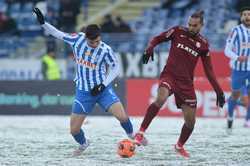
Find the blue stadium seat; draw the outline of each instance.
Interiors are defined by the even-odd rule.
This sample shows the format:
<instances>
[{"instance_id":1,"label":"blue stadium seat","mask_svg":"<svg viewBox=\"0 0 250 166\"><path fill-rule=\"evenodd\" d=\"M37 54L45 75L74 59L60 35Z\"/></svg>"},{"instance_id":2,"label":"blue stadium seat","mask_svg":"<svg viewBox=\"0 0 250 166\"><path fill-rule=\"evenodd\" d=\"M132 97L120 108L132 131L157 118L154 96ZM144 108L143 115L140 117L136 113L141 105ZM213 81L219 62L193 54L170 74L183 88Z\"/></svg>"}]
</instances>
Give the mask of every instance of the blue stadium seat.
<instances>
[{"instance_id":1,"label":"blue stadium seat","mask_svg":"<svg viewBox=\"0 0 250 166\"><path fill-rule=\"evenodd\" d=\"M21 12L21 4L19 3L13 3L15 4L11 4L9 8L9 12L11 17L15 19L19 19L18 18Z\"/></svg>"}]
</instances>

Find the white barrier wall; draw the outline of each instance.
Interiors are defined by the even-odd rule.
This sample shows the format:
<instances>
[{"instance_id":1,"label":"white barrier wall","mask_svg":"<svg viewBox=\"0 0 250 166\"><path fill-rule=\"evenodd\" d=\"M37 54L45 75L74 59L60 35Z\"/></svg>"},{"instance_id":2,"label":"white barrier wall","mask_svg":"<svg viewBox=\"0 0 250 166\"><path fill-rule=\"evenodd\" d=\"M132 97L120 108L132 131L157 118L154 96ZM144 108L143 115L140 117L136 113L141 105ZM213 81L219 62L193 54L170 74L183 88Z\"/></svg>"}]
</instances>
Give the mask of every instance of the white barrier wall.
<instances>
[{"instance_id":1,"label":"white barrier wall","mask_svg":"<svg viewBox=\"0 0 250 166\"><path fill-rule=\"evenodd\" d=\"M39 59L1 59L0 62L0 80L40 80L42 79L41 68L41 60ZM62 76L62 79L66 79L67 69L66 60L57 60L58 64L59 64Z\"/></svg>"}]
</instances>

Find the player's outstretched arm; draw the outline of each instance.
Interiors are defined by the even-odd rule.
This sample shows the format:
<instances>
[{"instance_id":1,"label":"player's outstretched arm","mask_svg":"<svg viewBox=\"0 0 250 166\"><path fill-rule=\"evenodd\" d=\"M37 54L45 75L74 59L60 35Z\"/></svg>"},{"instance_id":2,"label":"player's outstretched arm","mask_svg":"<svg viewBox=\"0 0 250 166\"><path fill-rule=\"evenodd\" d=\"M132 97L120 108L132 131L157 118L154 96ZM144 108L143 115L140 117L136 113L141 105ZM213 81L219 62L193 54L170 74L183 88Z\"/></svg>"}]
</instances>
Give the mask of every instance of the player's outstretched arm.
<instances>
[{"instance_id":1,"label":"player's outstretched arm","mask_svg":"<svg viewBox=\"0 0 250 166\"><path fill-rule=\"evenodd\" d=\"M72 44L73 44L76 39L77 39L78 35L74 35L72 36L59 30L50 24L46 22L44 16L40 10L39 8L34 8L33 11L35 13L37 20L41 26L45 29L46 32L58 39L63 40L67 43Z\"/></svg>"},{"instance_id":2,"label":"player's outstretched arm","mask_svg":"<svg viewBox=\"0 0 250 166\"><path fill-rule=\"evenodd\" d=\"M148 45L143 54L143 59L142 57L143 64L147 64L151 56L152 62L154 59L154 48L159 44L163 42L169 41L169 40L173 39L174 35L174 34L176 27L174 27L154 37L153 38L148 44Z\"/></svg>"},{"instance_id":3,"label":"player's outstretched arm","mask_svg":"<svg viewBox=\"0 0 250 166\"><path fill-rule=\"evenodd\" d=\"M218 106L222 108L224 106L225 102L225 97L223 91L220 86L219 83L218 83L213 70L210 56L208 54L207 56L203 56L201 57L203 65L204 70L207 77L210 83L214 89L216 93L217 97L217 101L216 102L217 106Z\"/></svg>"}]
</instances>

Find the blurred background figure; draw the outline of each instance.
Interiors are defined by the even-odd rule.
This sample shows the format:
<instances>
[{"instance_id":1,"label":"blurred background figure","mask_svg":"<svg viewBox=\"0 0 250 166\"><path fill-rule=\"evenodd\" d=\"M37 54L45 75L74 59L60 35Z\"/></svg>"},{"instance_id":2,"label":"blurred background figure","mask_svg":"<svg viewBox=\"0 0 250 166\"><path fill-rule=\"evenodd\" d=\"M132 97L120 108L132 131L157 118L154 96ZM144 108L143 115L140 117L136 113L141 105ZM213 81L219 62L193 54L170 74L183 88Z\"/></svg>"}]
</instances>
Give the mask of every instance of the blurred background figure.
<instances>
[{"instance_id":1,"label":"blurred background figure","mask_svg":"<svg viewBox=\"0 0 250 166\"><path fill-rule=\"evenodd\" d=\"M42 58L42 65L41 69L43 77L44 80L48 80L50 81L55 80L59 80L61 79L60 68L57 62L56 63L56 58L55 51L51 48L49 48L47 52Z\"/></svg>"},{"instance_id":2,"label":"blurred background figure","mask_svg":"<svg viewBox=\"0 0 250 166\"><path fill-rule=\"evenodd\" d=\"M82 5L83 11L82 9L83 14L83 18L85 22L88 18L88 10L89 4L89 0L82 0Z\"/></svg>"},{"instance_id":3,"label":"blurred background figure","mask_svg":"<svg viewBox=\"0 0 250 166\"><path fill-rule=\"evenodd\" d=\"M11 36L12 35L18 35L18 31L17 26L15 20L1 12L0 13L0 33L1 37L3 35Z\"/></svg>"},{"instance_id":4,"label":"blurred background figure","mask_svg":"<svg viewBox=\"0 0 250 166\"><path fill-rule=\"evenodd\" d=\"M121 16L116 16L116 21L115 19L116 23L116 28L115 29L117 30L114 30L118 33L131 33L132 31L128 23L125 22Z\"/></svg>"},{"instance_id":5,"label":"blurred background figure","mask_svg":"<svg viewBox=\"0 0 250 166\"><path fill-rule=\"evenodd\" d=\"M116 27L111 15L110 14L106 14L108 15L105 15L104 20L101 24L100 27L101 25L101 31L104 33L114 33L116 28Z\"/></svg>"},{"instance_id":6,"label":"blurred background figure","mask_svg":"<svg viewBox=\"0 0 250 166\"><path fill-rule=\"evenodd\" d=\"M77 21L77 15L79 14L80 10L80 0L62 0L60 1L61 3L59 13L59 25L63 31L70 33L75 32L75 29Z\"/></svg>"},{"instance_id":7,"label":"blurred background figure","mask_svg":"<svg viewBox=\"0 0 250 166\"><path fill-rule=\"evenodd\" d=\"M231 79L231 86L232 92L230 97L228 100L228 108L227 127L229 132L231 132L233 124L234 116L234 110L237 104L237 100L240 98L241 90L242 88L246 88L248 92L248 98L250 98L250 89L249 85L250 75L250 66L249 62L250 50L250 39L249 35L250 27L250 6L247 6L240 9L239 17L240 15L241 24L238 25L233 28L229 34L227 39L224 53L230 60L230 66L232 70ZM249 115L250 112L250 106L246 104L246 108ZM247 120L244 126L249 126L250 128L250 121Z\"/></svg>"}]
</instances>

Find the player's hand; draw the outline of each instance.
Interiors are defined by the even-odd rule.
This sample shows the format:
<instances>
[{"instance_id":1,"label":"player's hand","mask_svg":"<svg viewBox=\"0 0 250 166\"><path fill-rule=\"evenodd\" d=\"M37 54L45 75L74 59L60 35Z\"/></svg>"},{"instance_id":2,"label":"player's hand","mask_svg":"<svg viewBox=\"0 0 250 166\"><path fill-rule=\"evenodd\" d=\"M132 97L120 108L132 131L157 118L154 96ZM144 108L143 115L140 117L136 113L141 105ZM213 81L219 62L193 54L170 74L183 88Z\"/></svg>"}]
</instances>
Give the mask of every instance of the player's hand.
<instances>
[{"instance_id":1,"label":"player's hand","mask_svg":"<svg viewBox=\"0 0 250 166\"><path fill-rule=\"evenodd\" d=\"M147 64L151 56L152 62L154 59L154 53L152 48L149 48L145 50L143 54L143 59L142 57L143 64Z\"/></svg>"},{"instance_id":2,"label":"player's hand","mask_svg":"<svg viewBox=\"0 0 250 166\"><path fill-rule=\"evenodd\" d=\"M237 59L237 61L242 62L244 62L248 60L248 57L246 56L239 56Z\"/></svg>"},{"instance_id":3,"label":"player's hand","mask_svg":"<svg viewBox=\"0 0 250 166\"><path fill-rule=\"evenodd\" d=\"M225 103L225 98L224 93L218 93L217 96L216 105L222 108L223 108L223 107Z\"/></svg>"},{"instance_id":4,"label":"player's hand","mask_svg":"<svg viewBox=\"0 0 250 166\"><path fill-rule=\"evenodd\" d=\"M91 95L94 96L98 95L99 94L104 91L105 87L105 85L104 84L100 84L96 86L91 90Z\"/></svg>"},{"instance_id":5,"label":"player's hand","mask_svg":"<svg viewBox=\"0 0 250 166\"><path fill-rule=\"evenodd\" d=\"M39 8L34 8L33 11L36 15L38 21L40 25L43 25L45 22L44 16L43 15Z\"/></svg>"}]
</instances>

